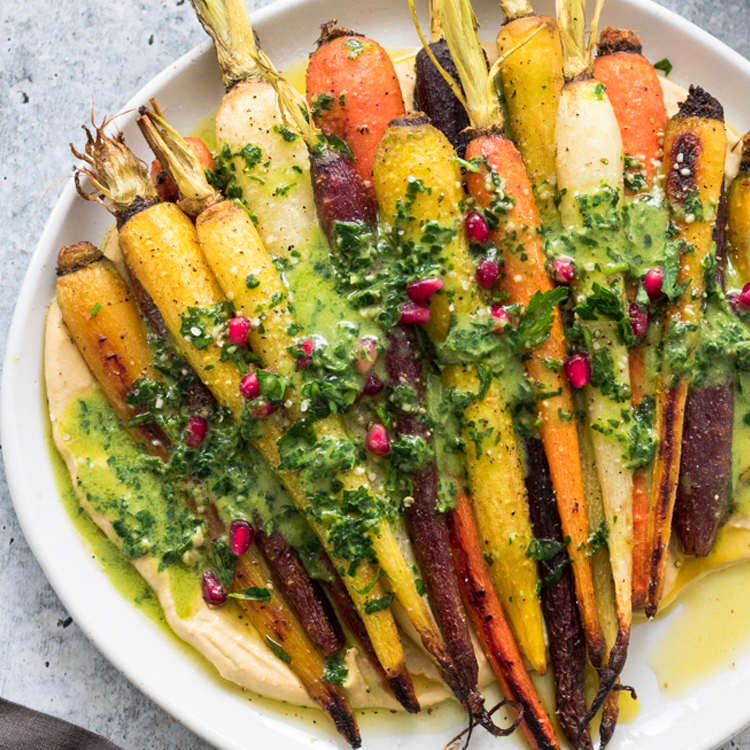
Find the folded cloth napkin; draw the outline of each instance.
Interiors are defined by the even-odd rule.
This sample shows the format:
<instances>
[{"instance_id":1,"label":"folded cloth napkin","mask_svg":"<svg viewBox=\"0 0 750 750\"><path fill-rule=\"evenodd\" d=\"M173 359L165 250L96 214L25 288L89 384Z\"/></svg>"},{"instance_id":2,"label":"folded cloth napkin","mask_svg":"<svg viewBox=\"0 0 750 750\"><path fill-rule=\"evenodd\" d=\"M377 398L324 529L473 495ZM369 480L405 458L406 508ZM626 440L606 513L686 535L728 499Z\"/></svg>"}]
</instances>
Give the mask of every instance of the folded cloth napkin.
<instances>
[{"instance_id":1,"label":"folded cloth napkin","mask_svg":"<svg viewBox=\"0 0 750 750\"><path fill-rule=\"evenodd\" d=\"M121 750L117 746L101 736L57 718L35 711L0 698L0 750Z\"/></svg>"}]
</instances>

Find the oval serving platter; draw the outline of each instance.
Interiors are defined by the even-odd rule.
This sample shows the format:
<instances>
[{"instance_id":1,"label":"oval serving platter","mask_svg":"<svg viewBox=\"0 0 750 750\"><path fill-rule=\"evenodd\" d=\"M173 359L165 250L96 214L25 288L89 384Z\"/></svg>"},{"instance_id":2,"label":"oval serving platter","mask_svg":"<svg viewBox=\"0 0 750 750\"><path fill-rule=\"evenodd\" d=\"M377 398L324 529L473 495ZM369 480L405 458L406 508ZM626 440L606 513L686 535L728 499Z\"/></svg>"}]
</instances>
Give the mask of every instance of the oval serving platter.
<instances>
[{"instance_id":1,"label":"oval serving platter","mask_svg":"<svg viewBox=\"0 0 750 750\"><path fill-rule=\"evenodd\" d=\"M72 524L60 500L48 452L42 378L43 325L47 306L54 294L55 260L58 248L85 239L100 243L112 225L102 210L77 198L72 182L67 185L49 219L32 259L19 295L6 349L0 405L0 425L8 481L17 514L29 544L67 610L97 648L144 693L201 737L222 750L239 750L249 747L343 747L320 714L290 706L272 710L212 676L200 660L192 658L147 617L118 593ZM637 687L641 711L631 722L620 725L610 746L615 750L711 750L750 724L750 645L736 657L733 667L674 697L664 696L646 658L670 626L674 611L650 625L635 627L623 682ZM608 0L601 22L639 31L646 55L652 62L667 56L675 67L670 77L681 85L700 83L724 104L728 121L742 130L750 126L750 99L737 94L750 88L750 63L702 30L648 0ZM341 24L358 29L392 49L418 45L405 0L281 0L253 14L252 20L266 50L280 69L310 53L319 25L335 16ZM174 126L186 132L216 109L223 93L212 45L206 41L164 70L121 109L132 110L156 96ZM365 719L362 726L365 750L384 750L403 744L413 750L439 750L461 729L459 712L439 709L433 717L383 717L376 721ZM488 41L493 38L503 18L495 0L475 0L474 5ZM130 113L116 120L127 140L144 159L149 156ZM521 746L522 739L495 740L478 731L471 741L475 750ZM553 13L552 2L536 1L537 12ZM82 122L86 117L86 104L81 105Z\"/></svg>"}]
</instances>

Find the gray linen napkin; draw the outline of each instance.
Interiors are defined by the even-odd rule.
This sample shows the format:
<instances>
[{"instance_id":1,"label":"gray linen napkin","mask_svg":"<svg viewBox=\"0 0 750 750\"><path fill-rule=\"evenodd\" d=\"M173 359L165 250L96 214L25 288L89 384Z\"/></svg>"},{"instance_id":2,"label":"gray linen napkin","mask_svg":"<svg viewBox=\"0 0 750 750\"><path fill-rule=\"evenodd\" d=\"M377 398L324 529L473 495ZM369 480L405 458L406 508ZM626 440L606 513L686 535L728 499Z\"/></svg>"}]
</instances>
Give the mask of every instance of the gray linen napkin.
<instances>
[{"instance_id":1,"label":"gray linen napkin","mask_svg":"<svg viewBox=\"0 0 750 750\"><path fill-rule=\"evenodd\" d=\"M0 750L121 750L107 739L57 718L35 711L0 698Z\"/></svg>"}]
</instances>

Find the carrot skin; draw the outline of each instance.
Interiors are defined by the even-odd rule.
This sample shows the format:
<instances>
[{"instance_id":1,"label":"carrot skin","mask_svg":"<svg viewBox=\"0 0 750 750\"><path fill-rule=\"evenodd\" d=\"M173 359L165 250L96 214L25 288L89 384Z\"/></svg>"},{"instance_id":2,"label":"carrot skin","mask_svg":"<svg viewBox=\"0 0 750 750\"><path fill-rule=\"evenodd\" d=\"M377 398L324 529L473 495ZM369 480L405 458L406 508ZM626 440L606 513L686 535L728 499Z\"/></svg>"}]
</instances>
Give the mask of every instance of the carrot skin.
<instances>
[{"instance_id":1,"label":"carrot skin","mask_svg":"<svg viewBox=\"0 0 750 750\"><path fill-rule=\"evenodd\" d=\"M463 598L487 658L506 698L520 704L524 710L519 729L533 750L559 750L559 744L554 729L525 667L523 659L509 626L487 570L469 501L465 495L459 494L456 499L456 507L447 518L453 557Z\"/></svg>"},{"instance_id":2,"label":"carrot skin","mask_svg":"<svg viewBox=\"0 0 750 750\"><path fill-rule=\"evenodd\" d=\"M648 546L649 507L648 478L649 466L635 470L633 480L633 556L632 600L634 609L645 605L649 575ZM644 386L646 381L645 364L645 352L640 345L631 351L629 359L632 392L632 404L635 409L639 406L645 394Z\"/></svg>"},{"instance_id":3,"label":"carrot skin","mask_svg":"<svg viewBox=\"0 0 750 750\"><path fill-rule=\"evenodd\" d=\"M620 692L615 689L609 695L605 701L602 710L602 718L600 728L600 748L606 747L614 734L619 716L619 698Z\"/></svg>"},{"instance_id":4,"label":"carrot skin","mask_svg":"<svg viewBox=\"0 0 750 750\"><path fill-rule=\"evenodd\" d=\"M726 150L726 134L723 109L720 103L701 87L691 86L686 100L680 104L678 113L668 121L665 139L665 192L671 217L677 230L676 238L685 241L693 249L682 254L677 282L688 285L685 292L667 308L667 326L687 324L684 339L689 362L693 359L698 341L698 331L702 320L705 289L703 263L712 251L717 208L721 198ZM649 534L650 575L645 614L653 618L664 589L667 552L678 484L685 409L689 385L689 373L674 372L667 361L663 363L656 398L656 421L660 439L652 477ZM703 215L692 215L693 205L687 198L696 199L707 209Z\"/></svg>"},{"instance_id":5,"label":"carrot skin","mask_svg":"<svg viewBox=\"0 0 750 750\"><path fill-rule=\"evenodd\" d=\"M549 641L550 659L554 676L557 718L568 740L581 750L589 750L593 747L588 726L579 737L580 726L586 714L585 674L586 654L584 635L576 601L574 580L567 552L563 550L550 559L539 561L540 577L542 581L554 575L561 565L565 567L558 583L541 588L541 599ZM537 438L529 438L526 442L527 478L530 514L535 536L539 540L563 543L563 536L548 464L543 443Z\"/></svg>"},{"instance_id":6,"label":"carrot skin","mask_svg":"<svg viewBox=\"0 0 750 750\"><path fill-rule=\"evenodd\" d=\"M705 556L710 553L723 518L732 470L732 442L734 411L734 381L730 372L722 381L700 388L690 388L685 407L680 468L673 520L673 526L687 554ZM727 196L722 190L713 235L716 248L716 283L723 288L727 245Z\"/></svg>"},{"instance_id":7,"label":"carrot skin","mask_svg":"<svg viewBox=\"0 0 750 750\"><path fill-rule=\"evenodd\" d=\"M311 176L318 215L325 233L334 247L334 223L339 222L363 222L371 226L375 226L377 219L376 207L371 194L366 188L352 161L342 152L328 148L317 154L311 154Z\"/></svg>"},{"instance_id":8,"label":"carrot skin","mask_svg":"<svg viewBox=\"0 0 750 750\"><path fill-rule=\"evenodd\" d=\"M478 670L450 548L449 536L444 516L437 511L438 493L438 477L435 462L411 474L414 502L406 511L421 569L434 611L461 680L464 684L463 691L469 703L467 707L472 714L483 709L483 700L477 688ZM425 384L419 350L415 334L410 328L398 326L391 333L386 358L386 369L392 388L404 383L414 390L419 404L424 404ZM396 424L399 435L414 435L431 443L430 432L424 422L414 414L398 411Z\"/></svg>"},{"instance_id":9,"label":"carrot skin","mask_svg":"<svg viewBox=\"0 0 750 750\"><path fill-rule=\"evenodd\" d=\"M296 613L313 643L319 647L325 656L331 656L339 652L344 645L344 635L329 601L325 596L319 583L309 578L295 550L277 529L268 536L260 525L256 525L256 543L272 570L277 583Z\"/></svg>"},{"instance_id":10,"label":"carrot skin","mask_svg":"<svg viewBox=\"0 0 750 750\"><path fill-rule=\"evenodd\" d=\"M311 55L307 73L307 100L313 109L315 122L326 135L335 134L348 144L354 157L357 171L365 184L370 188L372 179L372 165L376 149L390 121L405 112L400 84L392 62L383 48L373 40L342 29L329 29L324 31L319 48Z\"/></svg>"},{"instance_id":11,"label":"carrot skin","mask_svg":"<svg viewBox=\"0 0 750 750\"><path fill-rule=\"evenodd\" d=\"M721 383L689 391L685 407L680 474L674 512L673 525L687 555L708 556L713 546L724 512L732 466L732 427L734 411L733 380L729 377Z\"/></svg>"},{"instance_id":12,"label":"carrot skin","mask_svg":"<svg viewBox=\"0 0 750 750\"><path fill-rule=\"evenodd\" d=\"M459 157L464 158L467 146L471 140L471 135L467 130L470 126L468 114L430 58L423 47L417 54L415 62L416 80L414 94L416 108L427 115L431 121L448 139ZM429 45L431 51L443 68L456 82L458 86L462 88L456 67L444 38Z\"/></svg>"},{"instance_id":13,"label":"carrot skin","mask_svg":"<svg viewBox=\"0 0 750 750\"><path fill-rule=\"evenodd\" d=\"M571 537L568 551L572 561L578 602L591 661L594 666L601 666L604 656L604 640L598 620L590 563L586 553L588 526L583 478L579 463L569 461L569 455L578 453L578 437L575 422L560 420L560 412L574 413L575 409L569 384L560 372L554 372L544 362L549 359L563 361L567 355L560 314L555 317L550 335L528 358L526 366L531 378L547 393L559 392L559 396L544 399L538 407L542 421L540 429L557 497L557 504L565 537ZM539 229L541 225L526 168L516 147L499 133L490 133L475 138L467 148L466 159L486 158L493 170L503 178L505 192L517 202L506 218L516 227L523 227L513 245L513 251L520 240L524 246L524 253L503 252L504 271L499 288L510 295L510 301L526 306L537 291L545 292L553 288L546 270ZM486 169L475 173L467 172L466 179L470 195L483 207L488 206L493 196L487 188ZM510 236L502 223L489 237L502 249Z\"/></svg>"},{"instance_id":14,"label":"carrot skin","mask_svg":"<svg viewBox=\"0 0 750 750\"><path fill-rule=\"evenodd\" d=\"M408 713L419 713L420 707L414 691L413 683L404 667L403 674L397 673L390 675L386 672L378 658L367 630L359 614L343 581L330 560L326 557L322 561L329 573L331 580L323 583L323 587L328 595L335 605L340 615L368 658L388 685L396 699Z\"/></svg>"},{"instance_id":15,"label":"carrot skin","mask_svg":"<svg viewBox=\"0 0 750 750\"><path fill-rule=\"evenodd\" d=\"M642 164L643 173L648 185L653 185L656 167L661 161L661 152L666 122L666 112L662 87L653 65L641 54L640 41L636 35L626 30L616 30L609 27L601 33L599 45L599 56L594 62L594 77L606 86L606 92L614 110L620 129L625 155L638 159Z\"/></svg>"},{"instance_id":16,"label":"carrot skin","mask_svg":"<svg viewBox=\"0 0 750 750\"><path fill-rule=\"evenodd\" d=\"M303 634L283 597L274 592L271 601L265 602L237 599L237 602L252 623L266 639L272 638L283 649L287 649L298 674L309 694L330 717L339 732L353 748L361 747L361 739L357 723L346 696L340 688L323 680L323 660ZM246 554L237 559L232 587L235 592L263 584L268 577L263 559L252 545ZM309 656L303 665L295 657L303 654L306 649Z\"/></svg>"},{"instance_id":17,"label":"carrot skin","mask_svg":"<svg viewBox=\"0 0 750 750\"><path fill-rule=\"evenodd\" d=\"M604 84L618 123L625 155L637 159L634 170L644 177L644 190L651 191L662 161L661 151L666 123L666 111L662 89L655 68L643 57L640 39L630 30L607 27L600 35L597 58L594 65L594 77ZM649 498L648 493L648 468L636 469L633 478L633 573L632 586L633 608L645 604L648 575L647 552ZM639 406L648 389L644 345L632 349L629 356L633 408ZM634 194L634 171L627 169L625 175L626 195ZM663 223L666 229L666 215Z\"/></svg>"}]
</instances>

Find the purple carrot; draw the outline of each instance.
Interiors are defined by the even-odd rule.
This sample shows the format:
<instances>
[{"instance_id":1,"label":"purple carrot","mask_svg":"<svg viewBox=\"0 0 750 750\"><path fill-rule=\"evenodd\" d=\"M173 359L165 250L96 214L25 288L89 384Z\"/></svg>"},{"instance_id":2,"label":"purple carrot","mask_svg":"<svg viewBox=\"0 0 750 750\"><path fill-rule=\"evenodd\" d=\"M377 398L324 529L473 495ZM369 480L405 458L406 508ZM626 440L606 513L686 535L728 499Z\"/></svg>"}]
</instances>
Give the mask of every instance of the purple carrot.
<instances>
[{"instance_id":1,"label":"purple carrot","mask_svg":"<svg viewBox=\"0 0 750 750\"><path fill-rule=\"evenodd\" d=\"M537 542L551 552L560 547L550 559L539 559L539 577L542 582L541 601L549 639L550 659L554 675L557 719L567 738L578 750L591 750L592 743L588 726L579 734L586 712L585 676L586 654L585 641L576 599L574 579L564 540L553 487L543 443L538 438L529 438L526 442L527 474L526 483L529 500L530 517Z\"/></svg>"}]
</instances>

